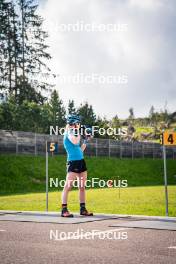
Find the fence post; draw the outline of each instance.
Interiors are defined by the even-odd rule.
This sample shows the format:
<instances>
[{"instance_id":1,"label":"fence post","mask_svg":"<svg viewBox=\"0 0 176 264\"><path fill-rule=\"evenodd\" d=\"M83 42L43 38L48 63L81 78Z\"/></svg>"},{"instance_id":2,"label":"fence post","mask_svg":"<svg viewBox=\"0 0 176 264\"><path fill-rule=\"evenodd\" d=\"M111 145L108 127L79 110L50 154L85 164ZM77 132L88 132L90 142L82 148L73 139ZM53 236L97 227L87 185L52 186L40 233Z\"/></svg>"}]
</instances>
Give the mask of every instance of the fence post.
<instances>
[{"instance_id":1,"label":"fence post","mask_svg":"<svg viewBox=\"0 0 176 264\"><path fill-rule=\"evenodd\" d=\"M98 155L98 139L96 137L96 158Z\"/></svg>"},{"instance_id":2,"label":"fence post","mask_svg":"<svg viewBox=\"0 0 176 264\"><path fill-rule=\"evenodd\" d=\"M120 139L120 159L122 159L122 141Z\"/></svg>"},{"instance_id":3,"label":"fence post","mask_svg":"<svg viewBox=\"0 0 176 264\"><path fill-rule=\"evenodd\" d=\"M153 154L155 154L154 151L155 153L154 141L152 145L153 155L153 159L155 159L155 155Z\"/></svg>"},{"instance_id":4,"label":"fence post","mask_svg":"<svg viewBox=\"0 0 176 264\"><path fill-rule=\"evenodd\" d=\"M16 131L16 155L18 155L18 131Z\"/></svg>"},{"instance_id":5,"label":"fence post","mask_svg":"<svg viewBox=\"0 0 176 264\"><path fill-rule=\"evenodd\" d=\"M142 141L142 158L144 158L144 143Z\"/></svg>"},{"instance_id":6,"label":"fence post","mask_svg":"<svg viewBox=\"0 0 176 264\"><path fill-rule=\"evenodd\" d=\"M133 144L133 140L131 144L132 150L132 160L134 157L134 153Z\"/></svg>"},{"instance_id":7,"label":"fence post","mask_svg":"<svg viewBox=\"0 0 176 264\"><path fill-rule=\"evenodd\" d=\"M173 154L173 161L174 159L174 148L172 148Z\"/></svg>"},{"instance_id":8,"label":"fence post","mask_svg":"<svg viewBox=\"0 0 176 264\"><path fill-rule=\"evenodd\" d=\"M35 157L37 154L37 141L36 136L37 138L36 132L35 135Z\"/></svg>"},{"instance_id":9,"label":"fence post","mask_svg":"<svg viewBox=\"0 0 176 264\"><path fill-rule=\"evenodd\" d=\"M109 156L110 158L110 153L111 155L110 150L110 138L108 142L109 144L108 143L109 147Z\"/></svg>"}]
</instances>

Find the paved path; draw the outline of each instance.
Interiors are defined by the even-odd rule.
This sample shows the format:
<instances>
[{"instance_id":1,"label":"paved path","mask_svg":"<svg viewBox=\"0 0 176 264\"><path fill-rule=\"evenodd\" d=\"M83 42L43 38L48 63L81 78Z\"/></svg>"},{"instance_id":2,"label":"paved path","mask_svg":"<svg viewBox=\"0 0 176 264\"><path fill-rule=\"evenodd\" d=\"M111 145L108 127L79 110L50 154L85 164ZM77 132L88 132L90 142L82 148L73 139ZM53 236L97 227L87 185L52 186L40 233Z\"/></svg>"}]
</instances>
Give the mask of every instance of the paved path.
<instances>
[{"instance_id":1,"label":"paved path","mask_svg":"<svg viewBox=\"0 0 176 264\"><path fill-rule=\"evenodd\" d=\"M105 263L152 264L152 263L159 264L176 264L176 231L172 231L176 228L176 219L172 218L160 218L130 217L125 217L109 215L97 215L93 218L89 219L76 215L75 219L64 219L59 217L58 214L52 213L47 214L37 213L4 212L0 211L0 262L3 264L32 263L36 264L41 263L75 263L94 263L98 264ZM168 230L170 225L173 230Z\"/></svg>"}]
</instances>

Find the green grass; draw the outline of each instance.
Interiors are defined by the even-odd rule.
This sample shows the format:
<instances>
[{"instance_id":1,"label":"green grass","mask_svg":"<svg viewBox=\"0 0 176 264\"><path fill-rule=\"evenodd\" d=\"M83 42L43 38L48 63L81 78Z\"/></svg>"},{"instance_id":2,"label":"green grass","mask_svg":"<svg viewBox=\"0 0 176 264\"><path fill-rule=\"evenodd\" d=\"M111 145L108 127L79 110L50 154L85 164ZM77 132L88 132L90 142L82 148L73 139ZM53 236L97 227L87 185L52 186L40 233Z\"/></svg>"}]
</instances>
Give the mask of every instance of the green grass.
<instances>
[{"instance_id":1,"label":"green grass","mask_svg":"<svg viewBox=\"0 0 176 264\"><path fill-rule=\"evenodd\" d=\"M141 127L137 127L135 126L136 131L135 134L135 138L136 136L139 142L140 140L143 141L143 136L142 138L141 133L154 133L154 127L146 127L148 126L144 127L146 126ZM160 141L159 139L152 139L148 138L147 140L150 141L157 143L161 142Z\"/></svg>"},{"instance_id":2,"label":"green grass","mask_svg":"<svg viewBox=\"0 0 176 264\"><path fill-rule=\"evenodd\" d=\"M119 198L119 189L114 188L98 189L91 189L87 190L87 200L88 208L94 212L99 213L125 214L152 215L165 216L165 209L164 188L160 186L156 186L154 187L134 187L122 189ZM8 196L0 196L0 210L22 210L41 211L45 211L45 193L37 193L33 194L16 195ZM49 193L49 211L60 211L61 199L60 201L61 191L57 192L53 192ZM169 216L176 216L176 208L175 204L176 202L175 198L176 188L175 186L169 186ZM69 209L74 212L79 212L78 191L74 190L70 192L69 201Z\"/></svg>"},{"instance_id":3,"label":"green grass","mask_svg":"<svg viewBox=\"0 0 176 264\"><path fill-rule=\"evenodd\" d=\"M98 178L106 180L111 179L126 179L128 182L128 186L132 187L139 186L154 186L163 185L163 161L159 159L154 160L152 159L130 159L106 158L86 157L86 160L88 168L88 178ZM43 192L45 191L45 157L39 156L30 156L0 155L0 195L8 195L20 193ZM66 157L64 156L49 157L49 178L57 178L60 180L65 179L66 169L65 167ZM168 170L168 183L173 186L176 182L176 178L173 177L176 173L176 164L175 160L167 160ZM52 187L51 191L58 190L53 188Z\"/></svg>"},{"instance_id":4,"label":"green grass","mask_svg":"<svg viewBox=\"0 0 176 264\"><path fill-rule=\"evenodd\" d=\"M115 188L87 189L87 200L90 209L95 212L121 214L165 215L165 208L163 170L163 161L159 159L136 159L132 160L130 159L106 158L86 157L88 169L88 179L97 178L106 180L113 179L124 179L128 181L128 188L121 188L121 194L119 199L119 189ZM0 209L3 210L45 210L45 157L39 156L30 156L0 155ZM175 160L167 160L169 192L169 202L170 216L176 216L176 186L175 188L176 178L173 176L176 175L176 164ZM49 157L49 178L57 178L60 180L65 179L66 172L65 169L66 156ZM60 211L60 202L61 188L49 188L49 211ZM73 211L78 211L78 194L77 190L73 190L70 194L70 209Z\"/></svg>"},{"instance_id":5,"label":"green grass","mask_svg":"<svg viewBox=\"0 0 176 264\"><path fill-rule=\"evenodd\" d=\"M152 127L146 127L142 126L144 127L134 127L136 128L136 132L137 134L144 133L149 133L154 131L154 128Z\"/></svg>"}]
</instances>

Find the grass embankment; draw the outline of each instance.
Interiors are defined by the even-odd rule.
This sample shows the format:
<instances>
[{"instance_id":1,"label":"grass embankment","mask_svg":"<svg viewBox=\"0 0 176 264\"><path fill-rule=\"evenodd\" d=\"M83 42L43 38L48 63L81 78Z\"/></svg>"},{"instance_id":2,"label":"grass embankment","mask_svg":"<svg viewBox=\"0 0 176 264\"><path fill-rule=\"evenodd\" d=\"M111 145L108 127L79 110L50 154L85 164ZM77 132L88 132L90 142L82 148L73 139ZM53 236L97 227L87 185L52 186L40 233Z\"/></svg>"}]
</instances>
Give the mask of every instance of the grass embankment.
<instances>
[{"instance_id":1,"label":"grass embankment","mask_svg":"<svg viewBox=\"0 0 176 264\"><path fill-rule=\"evenodd\" d=\"M159 159L155 160L149 159L133 159L135 160L127 159L105 158L87 157L86 159L88 170L88 179L97 178L106 180L113 179L127 179L129 187L142 186L154 186L163 185L163 161ZM38 192L45 192L45 157L37 156L38 157L30 156L1 155L0 156L0 195L21 193ZM58 179L60 180L65 179L66 169L65 164L66 160L66 156L56 156L52 157L49 157L49 178ZM176 183L176 178L173 177L176 175L176 160L167 160L168 167L168 184L173 185ZM50 189L54 191L54 188Z\"/></svg>"},{"instance_id":2,"label":"grass embankment","mask_svg":"<svg viewBox=\"0 0 176 264\"><path fill-rule=\"evenodd\" d=\"M165 215L165 206L163 180L163 160L141 159L134 159L136 160L126 159L122 160L114 158L100 158L92 157L86 159L89 170L89 179L94 177L105 180L114 179L127 179L129 188L120 188L120 197L118 188L87 189L87 200L90 209L96 212L109 213L132 214L161 215ZM28 156L0 155L0 210L45 210L45 157L40 157ZM49 178L65 179L65 156L49 157ZM50 188L49 199L49 210L54 211L59 210L60 204L60 189L58 193L58 188ZM176 173L176 162L173 160L167 160L168 170L168 181L169 185L175 185L176 181L174 177ZM169 186L169 202L170 216L176 216L175 198L176 186ZM74 189L70 194L70 209L73 211L78 211L78 192Z\"/></svg>"}]
</instances>

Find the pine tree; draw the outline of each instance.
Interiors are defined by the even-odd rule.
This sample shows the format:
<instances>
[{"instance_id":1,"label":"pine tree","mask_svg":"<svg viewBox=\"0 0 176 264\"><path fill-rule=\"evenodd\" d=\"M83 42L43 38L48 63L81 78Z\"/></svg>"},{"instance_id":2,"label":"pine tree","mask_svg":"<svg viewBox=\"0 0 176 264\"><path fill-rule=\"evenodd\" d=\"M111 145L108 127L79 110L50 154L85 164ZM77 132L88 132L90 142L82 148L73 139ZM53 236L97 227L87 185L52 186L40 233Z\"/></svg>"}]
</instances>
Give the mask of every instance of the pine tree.
<instances>
[{"instance_id":1,"label":"pine tree","mask_svg":"<svg viewBox=\"0 0 176 264\"><path fill-rule=\"evenodd\" d=\"M149 117L151 125L154 125L156 122L156 115L154 106L152 105L149 112Z\"/></svg>"},{"instance_id":2,"label":"pine tree","mask_svg":"<svg viewBox=\"0 0 176 264\"><path fill-rule=\"evenodd\" d=\"M13 52L13 62L14 80L14 90L16 102L17 102L18 90L18 81L19 83L18 68L19 59L18 57L20 53L20 41L18 31L19 22L18 20L18 16L15 11L15 7L13 5L12 22L12 34Z\"/></svg>"},{"instance_id":3,"label":"pine tree","mask_svg":"<svg viewBox=\"0 0 176 264\"><path fill-rule=\"evenodd\" d=\"M53 86L47 83L47 77L51 75L46 61L50 59L51 57L47 51L48 47L46 44L47 33L42 30L43 19L38 15L36 14L37 8L34 0L20 0L8 2L4 0L0 0L0 89L3 90L3 93L14 94L17 102L20 103L24 100L30 97L32 101L35 101L39 94L41 94L42 90L49 89ZM33 94L33 90L37 93L32 99L27 93ZM31 86L32 90L29 90Z\"/></svg>"},{"instance_id":4,"label":"pine tree","mask_svg":"<svg viewBox=\"0 0 176 264\"><path fill-rule=\"evenodd\" d=\"M48 47L45 43L45 41L48 36L46 32L42 30L43 19L39 15L35 14L38 6L34 2L34 0L20 0L18 1L20 8L21 13L20 20L20 26L21 48L21 62L20 60L21 74L22 76L20 89L25 89L25 84L30 83L37 91L45 90L48 86L50 89L50 85L45 81L41 81L42 78L46 79L49 74L50 70L45 61L51 59L50 55L47 51ZM40 77L40 82L39 80Z\"/></svg>"},{"instance_id":5,"label":"pine tree","mask_svg":"<svg viewBox=\"0 0 176 264\"><path fill-rule=\"evenodd\" d=\"M92 105L90 105L86 102L83 104L81 104L77 111L80 116L82 120L82 123L86 125L95 125L96 120L96 116L93 109Z\"/></svg>"},{"instance_id":6,"label":"pine tree","mask_svg":"<svg viewBox=\"0 0 176 264\"><path fill-rule=\"evenodd\" d=\"M76 110L74 102L74 100L69 100L68 107L68 114L76 114Z\"/></svg>"},{"instance_id":7,"label":"pine tree","mask_svg":"<svg viewBox=\"0 0 176 264\"><path fill-rule=\"evenodd\" d=\"M59 97L58 91L54 90L51 95L50 106L51 123L51 125L56 126L63 127L65 124L65 118L66 112L62 101Z\"/></svg>"},{"instance_id":8,"label":"pine tree","mask_svg":"<svg viewBox=\"0 0 176 264\"><path fill-rule=\"evenodd\" d=\"M10 9L11 5L3 0L1 0L0 3L0 75L1 80L0 84L0 88L6 90L4 89L9 88L10 93L11 91L11 63L10 65L11 55L9 58L9 54L11 54L10 45L11 47L10 37L11 33L10 16Z\"/></svg>"},{"instance_id":9,"label":"pine tree","mask_svg":"<svg viewBox=\"0 0 176 264\"><path fill-rule=\"evenodd\" d=\"M129 108L129 115L130 113L129 118L131 121L134 119L134 110L131 106L131 108Z\"/></svg>"},{"instance_id":10,"label":"pine tree","mask_svg":"<svg viewBox=\"0 0 176 264\"><path fill-rule=\"evenodd\" d=\"M117 115L115 115L112 119L110 123L110 124L112 128L119 128L120 127L120 123L119 119Z\"/></svg>"}]
</instances>

